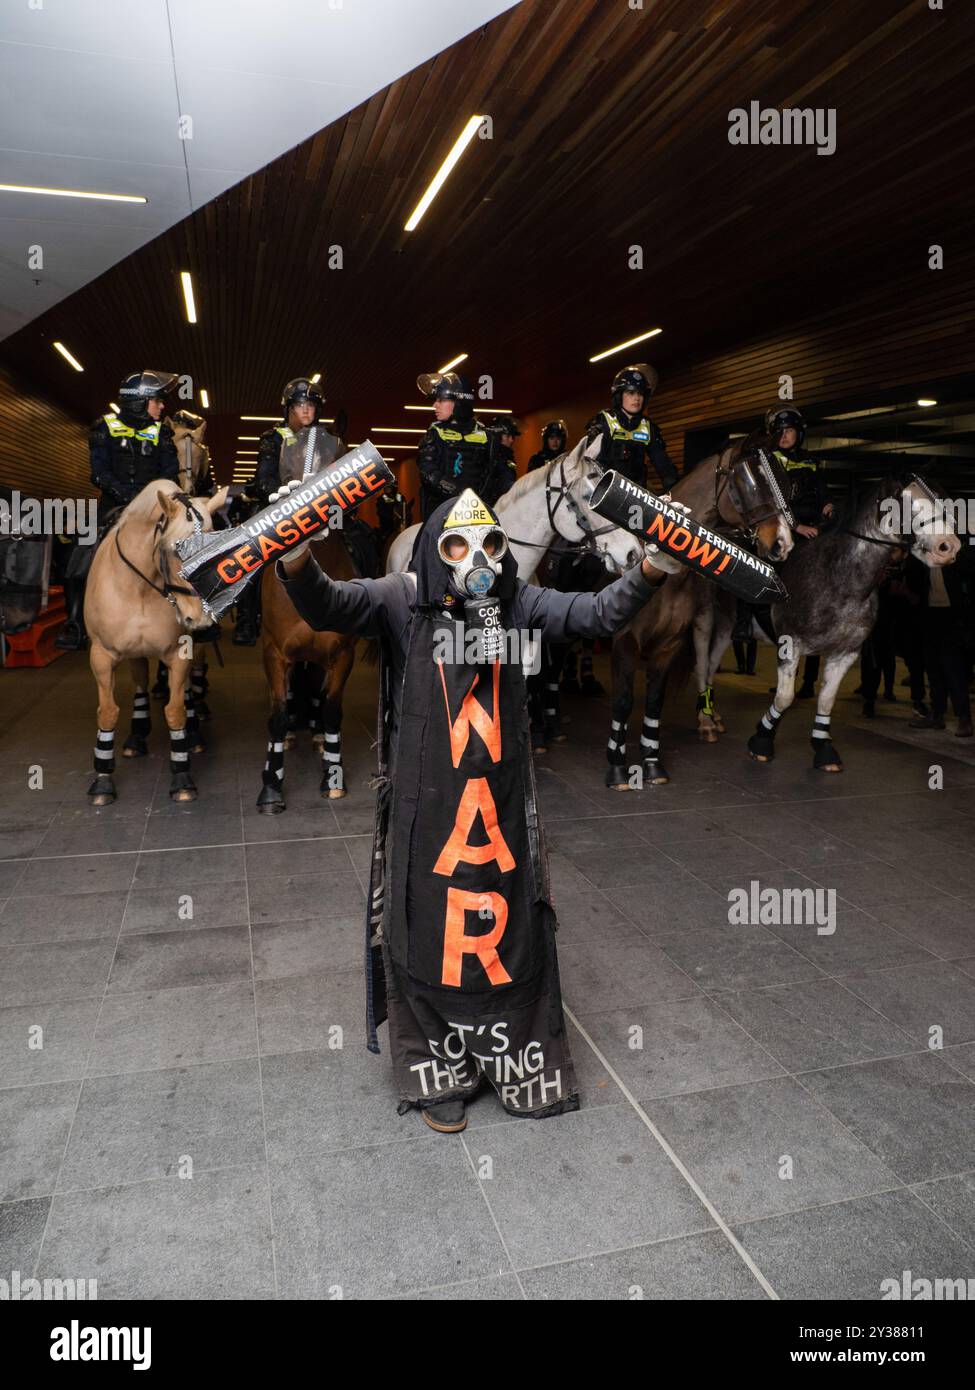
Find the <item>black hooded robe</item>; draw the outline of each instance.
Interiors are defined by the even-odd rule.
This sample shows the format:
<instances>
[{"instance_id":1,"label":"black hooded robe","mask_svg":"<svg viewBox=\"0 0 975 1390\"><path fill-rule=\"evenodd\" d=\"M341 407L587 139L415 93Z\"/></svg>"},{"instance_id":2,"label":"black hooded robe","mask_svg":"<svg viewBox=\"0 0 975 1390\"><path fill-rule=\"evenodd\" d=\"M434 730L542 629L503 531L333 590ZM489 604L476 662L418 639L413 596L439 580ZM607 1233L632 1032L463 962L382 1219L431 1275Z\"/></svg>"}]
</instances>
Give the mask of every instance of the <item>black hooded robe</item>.
<instances>
[{"instance_id":1,"label":"black hooded robe","mask_svg":"<svg viewBox=\"0 0 975 1390\"><path fill-rule=\"evenodd\" d=\"M448 595L449 571L436 553L436 540L454 498L437 508L418 536L410 571L376 580L330 581L311 557L293 580L277 569L298 612L312 627L380 638L382 652L379 795L367 918L367 995L370 1050L379 1051L375 1027L387 1017L401 1112L471 1095L486 1077L510 1114L539 1118L578 1108L578 1092L564 1025L555 944L556 923L540 826L528 727L526 681L519 659L478 666L441 659L447 633L462 637L463 604ZM656 590L637 566L598 594L566 594L521 583L509 552L497 587L507 632L551 641L610 635L634 616Z\"/></svg>"}]
</instances>

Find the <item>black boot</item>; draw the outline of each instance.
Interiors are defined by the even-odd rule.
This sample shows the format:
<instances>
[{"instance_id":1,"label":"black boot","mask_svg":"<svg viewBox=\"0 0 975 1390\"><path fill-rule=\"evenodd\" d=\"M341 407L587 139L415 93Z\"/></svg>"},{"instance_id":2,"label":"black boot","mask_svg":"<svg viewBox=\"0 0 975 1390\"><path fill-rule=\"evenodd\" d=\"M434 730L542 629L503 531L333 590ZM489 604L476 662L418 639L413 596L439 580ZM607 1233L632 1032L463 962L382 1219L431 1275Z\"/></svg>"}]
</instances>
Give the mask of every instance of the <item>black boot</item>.
<instances>
[{"instance_id":1,"label":"black boot","mask_svg":"<svg viewBox=\"0 0 975 1390\"><path fill-rule=\"evenodd\" d=\"M56 649L74 651L87 649L88 641L84 626L83 612L85 589L85 579L66 579L64 584L65 598L67 610L67 621L54 643Z\"/></svg>"}]
</instances>

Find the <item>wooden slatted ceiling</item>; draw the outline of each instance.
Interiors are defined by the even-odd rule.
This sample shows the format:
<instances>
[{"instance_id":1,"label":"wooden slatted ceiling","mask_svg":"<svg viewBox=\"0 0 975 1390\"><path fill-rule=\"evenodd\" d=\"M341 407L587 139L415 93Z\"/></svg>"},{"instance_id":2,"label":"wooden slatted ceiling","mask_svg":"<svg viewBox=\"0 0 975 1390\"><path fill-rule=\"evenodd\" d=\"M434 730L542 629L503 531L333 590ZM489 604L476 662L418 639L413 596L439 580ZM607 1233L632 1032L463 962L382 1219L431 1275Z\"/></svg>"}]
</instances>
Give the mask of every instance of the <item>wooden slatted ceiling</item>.
<instances>
[{"instance_id":1,"label":"wooden slatted ceiling","mask_svg":"<svg viewBox=\"0 0 975 1390\"><path fill-rule=\"evenodd\" d=\"M86 420L106 408L124 371L143 364L188 371L215 401L209 430L219 476L228 479L243 413L270 413L284 380L301 371L322 371L331 407L347 406L356 440L376 424L416 424L414 376L467 349L473 371L493 375L496 401L525 414L544 400L599 400L617 359L589 366L590 353L658 323L666 332L633 355L650 357L667 378L725 354L737 342L783 338L779 325L875 291L895 306L935 240L947 246L946 284L975 210L975 182L963 174L975 155L973 15L959 5L939 14L912 0L648 0L642 11L594 0L523 0L522 4L411 73L175 227L1 345L0 354ZM727 111L754 98L764 105L835 106L839 147L829 158L802 147L729 146ZM491 114L495 138L475 142L416 233L402 233L404 219L471 111ZM202 321L192 328L183 319L177 272L193 270ZM83 377L70 372L49 346L63 339L87 366ZM646 269L627 269L627 247L643 243ZM344 269L328 270L328 247L343 246ZM699 407L691 393L679 415Z\"/></svg>"}]
</instances>

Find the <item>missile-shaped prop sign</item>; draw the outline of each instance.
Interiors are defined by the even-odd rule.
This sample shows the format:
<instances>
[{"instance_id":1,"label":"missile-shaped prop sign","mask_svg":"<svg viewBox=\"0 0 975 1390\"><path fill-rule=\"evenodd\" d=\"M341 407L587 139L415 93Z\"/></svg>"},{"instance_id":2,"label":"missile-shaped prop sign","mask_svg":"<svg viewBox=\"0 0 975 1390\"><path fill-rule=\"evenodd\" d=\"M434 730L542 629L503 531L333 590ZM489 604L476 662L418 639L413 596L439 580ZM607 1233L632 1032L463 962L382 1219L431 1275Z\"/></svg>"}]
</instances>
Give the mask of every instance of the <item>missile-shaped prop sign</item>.
<instances>
[{"instance_id":1,"label":"missile-shaped prop sign","mask_svg":"<svg viewBox=\"0 0 975 1390\"><path fill-rule=\"evenodd\" d=\"M268 564L285 557L302 542L341 525L342 516L381 492L395 478L374 445L368 440L312 476L280 502L268 505L240 527L183 538L174 546L183 563L180 574L199 595L207 612L216 620L233 604L251 579Z\"/></svg>"},{"instance_id":2,"label":"missile-shaped prop sign","mask_svg":"<svg viewBox=\"0 0 975 1390\"><path fill-rule=\"evenodd\" d=\"M594 511L648 543L653 543L664 553L749 603L762 605L785 601L788 593L772 566L702 525L653 494L612 470L607 470L597 483L587 502Z\"/></svg>"}]
</instances>

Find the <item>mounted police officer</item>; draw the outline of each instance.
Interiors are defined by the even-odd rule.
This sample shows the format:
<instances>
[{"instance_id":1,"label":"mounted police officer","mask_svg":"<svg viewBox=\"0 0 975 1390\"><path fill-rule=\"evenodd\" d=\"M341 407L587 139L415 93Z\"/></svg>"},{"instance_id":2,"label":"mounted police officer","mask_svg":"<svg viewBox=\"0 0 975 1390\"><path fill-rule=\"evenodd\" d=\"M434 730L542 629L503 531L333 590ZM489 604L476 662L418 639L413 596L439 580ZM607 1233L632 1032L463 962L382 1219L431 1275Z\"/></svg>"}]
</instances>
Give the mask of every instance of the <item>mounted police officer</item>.
<instances>
[{"instance_id":1,"label":"mounted police officer","mask_svg":"<svg viewBox=\"0 0 975 1390\"><path fill-rule=\"evenodd\" d=\"M615 376L612 385L612 409L600 411L587 425L589 443L599 436L603 439L599 460L602 467L615 469L631 481L652 490L648 462L659 478L664 492L668 492L677 481L677 471L669 458L660 430L645 414L650 398L658 383L658 373L649 364L636 364L623 369Z\"/></svg>"},{"instance_id":2,"label":"mounted police officer","mask_svg":"<svg viewBox=\"0 0 975 1390\"><path fill-rule=\"evenodd\" d=\"M774 456L786 472L792 486L789 500L796 522L794 531L805 539L816 539L823 520L832 516L833 506L827 499L822 464L805 450L806 423L801 413L795 408L773 406L765 414L765 431L773 446ZM815 693L815 683L819 672L820 660L818 656L807 656L804 665L802 682L795 698L811 698Z\"/></svg>"},{"instance_id":3,"label":"mounted police officer","mask_svg":"<svg viewBox=\"0 0 975 1390\"><path fill-rule=\"evenodd\" d=\"M517 468L514 451L514 440L522 434L517 423L510 415L494 415L488 423L491 468L486 492L481 496L491 507L510 489L517 477Z\"/></svg>"},{"instance_id":4,"label":"mounted police officer","mask_svg":"<svg viewBox=\"0 0 975 1390\"><path fill-rule=\"evenodd\" d=\"M160 477L178 481L179 463L170 426L162 422L166 397L177 380L177 374L147 369L127 375L119 387L119 413L106 413L93 423L89 436L91 482L100 490L98 509L99 531L103 531L117 515L147 484ZM67 650L82 650L87 643L83 621L85 581L95 547L76 547L65 568L65 598L69 619L54 645Z\"/></svg>"},{"instance_id":5,"label":"mounted police officer","mask_svg":"<svg viewBox=\"0 0 975 1390\"><path fill-rule=\"evenodd\" d=\"M816 538L822 520L831 516L833 507L827 499L821 464L804 449L806 423L800 412L792 407L772 407L767 411L765 419L766 433L774 447L774 455L788 475L792 488L790 502L796 521L795 531L804 538Z\"/></svg>"},{"instance_id":6,"label":"mounted police officer","mask_svg":"<svg viewBox=\"0 0 975 1390\"><path fill-rule=\"evenodd\" d=\"M280 487L280 458L283 445L293 440L300 430L318 423L321 410L325 404L324 394L319 385L304 376L288 381L281 394L282 421L265 431L260 437L257 464L253 476L246 484L236 511L241 513L246 509L251 513L268 505L269 495ZM260 584L253 582L245 587L236 604L236 620L232 640L235 645L253 646L257 643L260 594Z\"/></svg>"},{"instance_id":7,"label":"mounted police officer","mask_svg":"<svg viewBox=\"0 0 975 1390\"><path fill-rule=\"evenodd\" d=\"M423 374L417 378L418 388L432 403L436 419L430 426L417 454L417 464L421 482L421 515L424 520L447 498L470 488L479 495L488 490L491 461L488 433L484 425L475 417L473 409L474 394L466 379L453 372Z\"/></svg>"},{"instance_id":8,"label":"mounted police officer","mask_svg":"<svg viewBox=\"0 0 975 1390\"><path fill-rule=\"evenodd\" d=\"M533 471L550 463L556 458L565 453L567 448L567 428L564 420L560 419L548 422L543 429L541 435L541 449L531 456L528 465L528 471Z\"/></svg>"}]
</instances>

